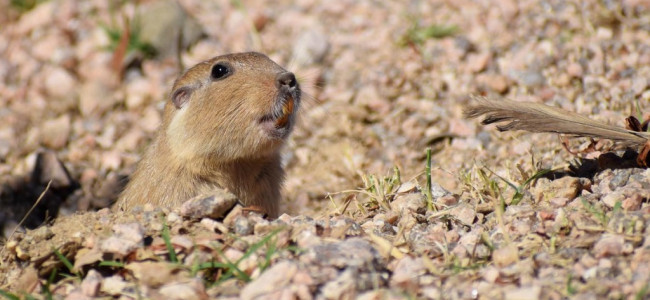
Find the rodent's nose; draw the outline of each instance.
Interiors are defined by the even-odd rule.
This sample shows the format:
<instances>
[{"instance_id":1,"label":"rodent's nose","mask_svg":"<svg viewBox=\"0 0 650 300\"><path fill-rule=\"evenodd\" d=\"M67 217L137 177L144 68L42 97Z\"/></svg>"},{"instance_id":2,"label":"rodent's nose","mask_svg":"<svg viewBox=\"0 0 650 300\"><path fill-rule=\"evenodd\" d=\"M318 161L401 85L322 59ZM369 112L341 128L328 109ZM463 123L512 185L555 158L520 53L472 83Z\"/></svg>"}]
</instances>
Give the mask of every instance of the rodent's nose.
<instances>
[{"instance_id":1,"label":"rodent's nose","mask_svg":"<svg viewBox=\"0 0 650 300\"><path fill-rule=\"evenodd\" d=\"M293 73L289 72L285 72L280 74L276 77L276 83L279 89L280 88L285 87L289 90L295 89L297 85L297 82L295 77Z\"/></svg>"}]
</instances>

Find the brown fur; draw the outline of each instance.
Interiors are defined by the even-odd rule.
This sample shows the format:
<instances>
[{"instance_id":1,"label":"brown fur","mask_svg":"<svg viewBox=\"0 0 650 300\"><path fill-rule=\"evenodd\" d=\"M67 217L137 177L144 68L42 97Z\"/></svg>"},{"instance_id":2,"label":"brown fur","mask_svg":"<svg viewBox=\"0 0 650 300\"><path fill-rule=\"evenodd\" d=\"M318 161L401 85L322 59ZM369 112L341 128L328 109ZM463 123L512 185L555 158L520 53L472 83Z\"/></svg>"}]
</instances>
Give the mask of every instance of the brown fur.
<instances>
[{"instance_id":1,"label":"brown fur","mask_svg":"<svg viewBox=\"0 0 650 300\"><path fill-rule=\"evenodd\" d=\"M147 150L116 206L123 210L147 203L168 207L177 205L196 195L207 193L216 188L224 188L237 195L243 204L261 207L270 217L277 217L284 173L281 164L280 151L293 126L300 101L300 90L296 82L295 91L286 94L277 84L279 75L289 73L264 55L257 53L239 53L216 57L192 67L176 80L171 94L172 99L183 99L180 109L172 100L167 101L164 112L163 122L152 145ZM288 124L280 129L272 129L274 124L280 124L279 117L282 106L289 99L293 99L295 107L290 114ZM231 76L215 81L211 76L211 69L218 63L227 63L232 71ZM273 121L262 123L272 116Z\"/></svg>"},{"instance_id":2,"label":"brown fur","mask_svg":"<svg viewBox=\"0 0 650 300\"><path fill-rule=\"evenodd\" d=\"M617 141L622 145L634 147L642 147L650 138L650 134L642 132L637 132L595 121L581 115L561 109L541 104L529 102L519 102L503 99L490 99L482 97L473 97L473 101L465 110L465 116L471 118L485 115L486 117L481 124L508 122L504 125L496 126L500 131L515 130L524 130L534 132L551 132L586 137L602 138Z\"/></svg>"}]
</instances>

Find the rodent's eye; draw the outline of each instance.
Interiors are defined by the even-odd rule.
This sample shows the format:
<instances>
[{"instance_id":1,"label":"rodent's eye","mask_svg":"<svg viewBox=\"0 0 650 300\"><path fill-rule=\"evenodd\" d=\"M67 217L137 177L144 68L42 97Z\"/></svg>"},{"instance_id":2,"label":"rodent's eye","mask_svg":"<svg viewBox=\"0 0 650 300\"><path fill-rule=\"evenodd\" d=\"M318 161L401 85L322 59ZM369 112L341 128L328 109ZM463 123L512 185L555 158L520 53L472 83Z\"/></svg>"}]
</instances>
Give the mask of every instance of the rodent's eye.
<instances>
[{"instance_id":1,"label":"rodent's eye","mask_svg":"<svg viewBox=\"0 0 650 300\"><path fill-rule=\"evenodd\" d=\"M217 63L212 67L211 74L212 79L217 80L225 78L231 74L231 70L229 65L222 63Z\"/></svg>"}]
</instances>

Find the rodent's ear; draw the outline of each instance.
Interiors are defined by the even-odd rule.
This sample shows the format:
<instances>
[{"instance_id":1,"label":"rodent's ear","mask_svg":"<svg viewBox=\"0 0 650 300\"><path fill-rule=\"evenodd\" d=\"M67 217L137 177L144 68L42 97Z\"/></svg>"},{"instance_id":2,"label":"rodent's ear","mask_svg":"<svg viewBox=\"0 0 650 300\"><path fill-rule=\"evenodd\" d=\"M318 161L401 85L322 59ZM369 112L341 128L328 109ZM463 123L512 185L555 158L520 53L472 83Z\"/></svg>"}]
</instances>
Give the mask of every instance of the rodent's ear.
<instances>
[{"instance_id":1,"label":"rodent's ear","mask_svg":"<svg viewBox=\"0 0 650 300\"><path fill-rule=\"evenodd\" d=\"M171 99L176 108L179 109L185 106L185 105L189 100L194 89L188 86L184 86L175 90L172 95Z\"/></svg>"}]
</instances>

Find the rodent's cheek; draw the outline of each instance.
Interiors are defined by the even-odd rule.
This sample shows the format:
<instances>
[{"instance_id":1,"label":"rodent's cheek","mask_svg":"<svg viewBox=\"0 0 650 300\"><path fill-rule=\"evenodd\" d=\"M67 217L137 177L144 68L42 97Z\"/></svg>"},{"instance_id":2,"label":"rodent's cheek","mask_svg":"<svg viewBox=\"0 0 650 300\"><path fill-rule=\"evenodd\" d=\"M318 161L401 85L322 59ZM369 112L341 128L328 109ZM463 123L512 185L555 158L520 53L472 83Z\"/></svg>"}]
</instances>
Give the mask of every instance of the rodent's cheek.
<instances>
[{"instance_id":1,"label":"rodent's cheek","mask_svg":"<svg viewBox=\"0 0 650 300\"><path fill-rule=\"evenodd\" d=\"M180 157L190 159L196 152L197 147L196 143L196 139L192 139L187 133L192 128L188 128L188 125L186 121L186 116L189 114L188 107L184 107L177 110L172 118L166 131L167 141L173 152L177 154Z\"/></svg>"}]
</instances>

